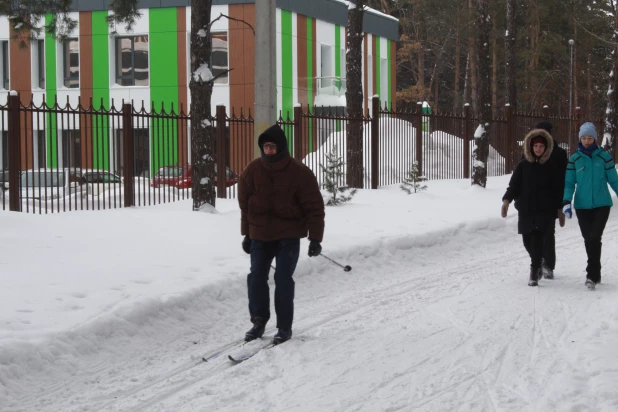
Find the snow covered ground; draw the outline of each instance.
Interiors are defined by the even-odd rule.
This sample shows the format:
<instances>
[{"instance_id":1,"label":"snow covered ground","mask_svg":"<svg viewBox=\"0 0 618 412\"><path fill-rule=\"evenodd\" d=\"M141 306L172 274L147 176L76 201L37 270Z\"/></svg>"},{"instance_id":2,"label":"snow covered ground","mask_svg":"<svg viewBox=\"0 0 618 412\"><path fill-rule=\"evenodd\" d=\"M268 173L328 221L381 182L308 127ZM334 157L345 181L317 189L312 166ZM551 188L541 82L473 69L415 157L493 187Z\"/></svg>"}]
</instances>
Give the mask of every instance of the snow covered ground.
<instances>
[{"instance_id":1,"label":"snow covered ground","mask_svg":"<svg viewBox=\"0 0 618 412\"><path fill-rule=\"evenodd\" d=\"M321 257L307 258L305 240L296 276L296 309L293 339L235 366L223 356L205 364L201 358L240 338L249 327L245 284L249 261L240 246L239 213L235 200L219 201L216 214L190 212L190 201L145 208L75 212L44 216L4 212L0 218L0 412L155 411L469 411L618 411L618 256L618 211L614 207L604 237L603 282L593 293L584 287L585 252L575 217L557 231L558 261L555 280L542 280L538 288L527 287L529 260L516 230L516 212L512 208L507 219L499 218L500 200L508 181L507 176L489 179L487 190L470 186L469 180L428 182L428 191L408 196L396 186L359 192L351 204L328 209L323 254L354 268L348 273ZM274 336L273 321L267 326L266 337Z\"/></svg>"}]
</instances>

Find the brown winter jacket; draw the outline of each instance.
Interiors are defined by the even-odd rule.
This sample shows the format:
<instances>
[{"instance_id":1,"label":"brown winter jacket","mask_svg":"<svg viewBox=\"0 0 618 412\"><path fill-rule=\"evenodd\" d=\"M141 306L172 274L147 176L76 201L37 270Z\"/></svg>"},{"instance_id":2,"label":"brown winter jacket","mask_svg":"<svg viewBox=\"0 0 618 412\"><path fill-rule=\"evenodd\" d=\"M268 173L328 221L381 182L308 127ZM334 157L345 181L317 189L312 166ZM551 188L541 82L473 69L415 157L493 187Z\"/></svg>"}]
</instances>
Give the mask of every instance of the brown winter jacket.
<instances>
[{"instance_id":1,"label":"brown winter jacket","mask_svg":"<svg viewBox=\"0 0 618 412\"><path fill-rule=\"evenodd\" d=\"M316 178L310 169L286 153L280 159L274 162L266 161L264 157L253 160L244 170L241 174L238 189L238 196L241 213L241 235L247 235L253 240L269 241L278 240L286 238L303 238L308 236L310 240L321 242L323 238L325 213L323 201Z\"/></svg>"}]
</instances>

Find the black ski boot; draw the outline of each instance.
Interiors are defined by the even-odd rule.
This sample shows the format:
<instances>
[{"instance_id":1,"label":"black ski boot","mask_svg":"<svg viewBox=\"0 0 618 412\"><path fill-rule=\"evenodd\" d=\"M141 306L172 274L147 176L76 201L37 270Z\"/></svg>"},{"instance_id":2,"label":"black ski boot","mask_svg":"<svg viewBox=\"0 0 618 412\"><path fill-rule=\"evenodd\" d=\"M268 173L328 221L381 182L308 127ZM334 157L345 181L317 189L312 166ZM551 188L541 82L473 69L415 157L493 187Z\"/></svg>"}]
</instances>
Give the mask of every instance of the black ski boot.
<instances>
[{"instance_id":1,"label":"black ski boot","mask_svg":"<svg viewBox=\"0 0 618 412\"><path fill-rule=\"evenodd\" d=\"M245 339L246 343L262 337L264 333L265 329L265 323L262 318L258 317L253 318L253 326L250 330L246 332Z\"/></svg>"},{"instance_id":2,"label":"black ski boot","mask_svg":"<svg viewBox=\"0 0 618 412\"><path fill-rule=\"evenodd\" d=\"M539 274L540 276L542 268L537 268L531 267L530 270L530 278L528 284L528 286L538 286Z\"/></svg>"},{"instance_id":3,"label":"black ski boot","mask_svg":"<svg viewBox=\"0 0 618 412\"><path fill-rule=\"evenodd\" d=\"M542 274L545 279L554 279L554 273L553 269L552 269L544 263L542 265Z\"/></svg>"},{"instance_id":4,"label":"black ski boot","mask_svg":"<svg viewBox=\"0 0 618 412\"><path fill-rule=\"evenodd\" d=\"M292 330L290 329L283 329L279 328L277 333L274 337L272 343L273 345L277 345L291 339L292 335Z\"/></svg>"}]
</instances>

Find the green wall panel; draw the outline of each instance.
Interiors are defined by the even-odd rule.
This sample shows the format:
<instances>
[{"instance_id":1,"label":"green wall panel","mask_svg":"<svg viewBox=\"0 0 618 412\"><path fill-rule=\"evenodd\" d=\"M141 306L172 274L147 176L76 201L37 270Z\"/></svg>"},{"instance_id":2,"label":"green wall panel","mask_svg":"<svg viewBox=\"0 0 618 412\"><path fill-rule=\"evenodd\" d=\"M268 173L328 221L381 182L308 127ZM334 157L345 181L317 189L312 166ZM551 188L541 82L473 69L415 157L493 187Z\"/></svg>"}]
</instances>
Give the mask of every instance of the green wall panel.
<instances>
[{"instance_id":1,"label":"green wall panel","mask_svg":"<svg viewBox=\"0 0 618 412\"><path fill-rule=\"evenodd\" d=\"M314 102L313 97L313 79L315 75L313 72L314 54L315 46L313 36L313 20L309 17L307 17L306 22L307 54L307 69L308 107L307 111L312 111ZM309 138L308 140L309 152L313 152L313 122L309 120Z\"/></svg>"},{"instance_id":2,"label":"green wall panel","mask_svg":"<svg viewBox=\"0 0 618 412\"><path fill-rule=\"evenodd\" d=\"M294 87L293 80L293 61L294 57L292 23L292 12L281 10L281 41L282 81L282 114L284 121L289 117L292 121L294 104L293 99L293 91ZM292 148L291 143L293 139L293 128L290 126L283 127L288 140L288 147Z\"/></svg>"},{"instance_id":3,"label":"green wall panel","mask_svg":"<svg viewBox=\"0 0 618 412\"><path fill-rule=\"evenodd\" d=\"M108 11L93 11L92 17L93 77L93 105L96 110L100 109L109 110L110 106L110 78L109 59L110 53L109 46L110 42L109 27L106 19L108 15ZM105 115L97 115L92 121L92 133L93 167L108 170L110 165L109 146L110 133L109 126L109 117Z\"/></svg>"},{"instance_id":4,"label":"green wall panel","mask_svg":"<svg viewBox=\"0 0 618 412\"><path fill-rule=\"evenodd\" d=\"M45 64L45 96L48 107L52 107L57 97L57 77L56 68L57 44L53 34L46 33L44 46ZM53 113L48 113L46 120L47 159L47 167L58 167L58 151L62 149L59 146L57 124L57 116ZM52 14L46 14L45 19L45 24L50 24L53 17Z\"/></svg>"},{"instance_id":5,"label":"green wall panel","mask_svg":"<svg viewBox=\"0 0 618 412\"><path fill-rule=\"evenodd\" d=\"M160 113L163 109L166 113L171 113L172 109L178 113L179 80L178 65L172 63L178 61L178 17L176 8L149 9L150 79L150 98L154 105L153 109ZM178 163L178 149L177 122L166 119L162 120L151 121L150 134L151 176L160 167Z\"/></svg>"}]
</instances>

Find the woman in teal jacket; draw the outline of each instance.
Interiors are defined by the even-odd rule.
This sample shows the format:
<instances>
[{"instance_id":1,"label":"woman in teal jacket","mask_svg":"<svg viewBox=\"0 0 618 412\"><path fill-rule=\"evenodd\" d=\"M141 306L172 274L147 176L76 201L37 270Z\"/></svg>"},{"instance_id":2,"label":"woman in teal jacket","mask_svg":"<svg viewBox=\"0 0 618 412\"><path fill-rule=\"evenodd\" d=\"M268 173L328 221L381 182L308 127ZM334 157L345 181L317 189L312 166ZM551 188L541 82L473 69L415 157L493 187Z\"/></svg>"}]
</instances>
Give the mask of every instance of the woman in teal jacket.
<instances>
[{"instance_id":1,"label":"woman in teal jacket","mask_svg":"<svg viewBox=\"0 0 618 412\"><path fill-rule=\"evenodd\" d=\"M595 127L592 123L588 122L580 126L578 151L571 156L567 167L563 200L563 212L567 218L572 218L572 209L571 202L575 193L574 205L580 229L585 242L585 248L588 256L586 286L590 289L594 289L596 284L601 283L601 259L602 235L610 213L610 209L613 204L608 187L608 183L618 196L618 176L613 159L610 154L596 144L597 134Z\"/></svg>"}]
</instances>

